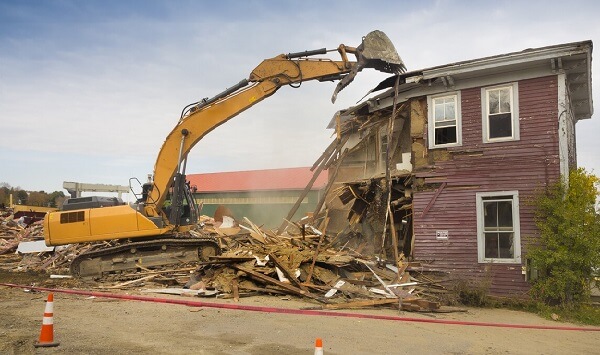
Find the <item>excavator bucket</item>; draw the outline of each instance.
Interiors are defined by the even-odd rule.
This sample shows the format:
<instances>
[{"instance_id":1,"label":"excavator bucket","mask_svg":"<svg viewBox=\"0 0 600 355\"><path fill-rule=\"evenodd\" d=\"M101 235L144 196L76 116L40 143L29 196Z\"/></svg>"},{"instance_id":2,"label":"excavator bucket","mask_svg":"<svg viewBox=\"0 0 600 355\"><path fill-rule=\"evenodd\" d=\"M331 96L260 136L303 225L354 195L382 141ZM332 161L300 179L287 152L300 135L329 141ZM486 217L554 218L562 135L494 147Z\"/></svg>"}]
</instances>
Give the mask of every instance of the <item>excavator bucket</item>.
<instances>
[{"instance_id":1,"label":"excavator bucket","mask_svg":"<svg viewBox=\"0 0 600 355\"><path fill-rule=\"evenodd\" d=\"M407 71L394 46L386 34L381 31L376 30L371 32L364 37L362 43L357 49L359 64L362 68L373 68L384 72L396 74Z\"/></svg>"},{"instance_id":2,"label":"excavator bucket","mask_svg":"<svg viewBox=\"0 0 600 355\"><path fill-rule=\"evenodd\" d=\"M332 102L335 102L338 93L352 82L357 73L364 68L371 68L388 73L397 74L405 72L406 68L392 43L385 33L379 30L375 30L366 35L363 39L361 44L356 49L355 54L357 58L357 66L338 83L332 97Z\"/></svg>"}]
</instances>

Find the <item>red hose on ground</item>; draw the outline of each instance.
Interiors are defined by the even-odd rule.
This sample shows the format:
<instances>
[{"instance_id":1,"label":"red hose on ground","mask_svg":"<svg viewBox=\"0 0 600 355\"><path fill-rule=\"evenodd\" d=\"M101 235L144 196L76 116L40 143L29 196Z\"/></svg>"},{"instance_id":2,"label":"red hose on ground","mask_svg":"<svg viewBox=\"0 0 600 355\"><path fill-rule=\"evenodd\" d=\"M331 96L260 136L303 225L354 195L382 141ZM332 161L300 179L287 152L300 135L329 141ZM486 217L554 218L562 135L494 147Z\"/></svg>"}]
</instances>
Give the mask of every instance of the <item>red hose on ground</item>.
<instances>
[{"instance_id":1,"label":"red hose on ground","mask_svg":"<svg viewBox=\"0 0 600 355\"><path fill-rule=\"evenodd\" d=\"M89 296L117 299L184 305L192 307L204 307L272 313L324 316L344 317L381 320L430 323L453 325L466 325L491 327L532 329L555 330L588 331L600 331L599 327L571 327L517 324L461 321L437 319L425 319L408 317L377 315L353 313L312 310L291 309L271 307L230 304L212 303L200 301L177 299L169 299L135 295L125 295L81 290L65 289L55 289L40 287L33 287L29 286L5 283L0 283L3 286L18 288L25 288L33 290Z\"/></svg>"}]
</instances>

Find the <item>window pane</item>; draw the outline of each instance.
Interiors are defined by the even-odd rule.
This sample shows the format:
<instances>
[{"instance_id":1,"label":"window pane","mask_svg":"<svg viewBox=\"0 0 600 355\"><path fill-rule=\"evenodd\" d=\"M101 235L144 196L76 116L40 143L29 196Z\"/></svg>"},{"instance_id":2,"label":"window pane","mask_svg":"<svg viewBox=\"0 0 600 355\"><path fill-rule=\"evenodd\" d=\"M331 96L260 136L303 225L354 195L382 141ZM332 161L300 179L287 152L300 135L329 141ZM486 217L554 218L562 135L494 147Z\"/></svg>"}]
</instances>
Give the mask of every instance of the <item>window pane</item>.
<instances>
[{"instance_id":1,"label":"window pane","mask_svg":"<svg viewBox=\"0 0 600 355\"><path fill-rule=\"evenodd\" d=\"M498 225L497 218L497 203L495 202L484 202L484 230L497 230Z\"/></svg>"},{"instance_id":2,"label":"window pane","mask_svg":"<svg viewBox=\"0 0 600 355\"><path fill-rule=\"evenodd\" d=\"M509 88L506 88L499 90L499 92L500 112L503 113L511 112L510 95L510 90Z\"/></svg>"},{"instance_id":3,"label":"window pane","mask_svg":"<svg viewBox=\"0 0 600 355\"><path fill-rule=\"evenodd\" d=\"M499 241L499 257L502 258L512 258L514 257L513 248L513 233L501 233L498 235Z\"/></svg>"},{"instance_id":4,"label":"window pane","mask_svg":"<svg viewBox=\"0 0 600 355\"><path fill-rule=\"evenodd\" d=\"M485 233L485 258L497 258L499 257L498 246L498 237L499 239L498 233Z\"/></svg>"},{"instance_id":5,"label":"window pane","mask_svg":"<svg viewBox=\"0 0 600 355\"><path fill-rule=\"evenodd\" d=\"M455 108L454 101L451 101L450 103L446 105L446 113L445 118L448 120L455 120L456 116L455 112Z\"/></svg>"},{"instance_id":6,"label":"window pane","mask_svg":"<svg viewBox=\"0 0 600 355\"><path fill-rule=\"evenodd\" d=\"M500 113L499 108L499 90L492 90L488 91L488 96L489 114L495 114Z\"/></svg>"},{"instance_id":7,"label":"window pane","mask_svg":"<svg viewBox=\"0 0 600 355\"><path fill-rule=\"evenodd\" d=\"M434 99L434 115L435 121L452 120L456 120L455 105L455 101L454 97L446 97L442 98L438 98Z\"/></svg>"},{"instance_id":8,"label":"window pane","mask_svg":"<svg viewBox=\"0 0 600 355\"><path fill-rule=\"evenodd\" d=\"M457 142L456 128L457 127L453 126L452 127L448 127L436 128L435 131L435 145L448 144Z\"/></svg>"},{"instance_id":9,"label":"window pane","mask_svg":"<svg viewBox=\"0 0 600 355\"><path fill-rule=\"evenodd\" d=\"M435 121L440 121L444 119L444 105L441 103L436 103L434 106L435 117Z\"/></svg>"},{"instance_id":10,"label":"window pane","mask_svg":"<svg viewBox=\"0 0 600 355\"><path fill-rule=\"evenodd\" d=\"M510 112L505 114L489 115L489 139L507 137L512 137L512 118Z\"/></svg>"},{"instance_id":11,"label":"window pane","mask_svg":"<svg viewBox=\"0 0 600 355\"><path fill-rule=\"evenodd\" d=\"M513 225L512 210L512 201L501 201L497 203L498 205L498 226L505 230L512 230Z\"/></svg>"}]
</instances>

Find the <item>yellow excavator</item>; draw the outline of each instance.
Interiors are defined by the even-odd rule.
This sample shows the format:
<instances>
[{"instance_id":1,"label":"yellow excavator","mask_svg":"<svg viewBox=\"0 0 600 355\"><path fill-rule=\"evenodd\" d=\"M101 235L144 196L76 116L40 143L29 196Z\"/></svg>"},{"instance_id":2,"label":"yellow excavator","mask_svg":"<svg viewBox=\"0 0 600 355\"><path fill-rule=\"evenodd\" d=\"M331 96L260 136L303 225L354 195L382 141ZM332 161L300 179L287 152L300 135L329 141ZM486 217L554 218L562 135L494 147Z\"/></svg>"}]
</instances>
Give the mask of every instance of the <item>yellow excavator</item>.
<instances>
[{"instance_id":1,"label":"yellow excavator","mask_svg":"<svg viewBox=\"0 0 600 355\"><path fill-rule=\"evenodd\" d=\"M45 243L50 246L113 240L120 242L117 246L106 247L81 254L71 262L71 273L80 276L91 276L137 268L203 260L220 253L219 245L208 235L190 232L198 227L198 219L200 212L185 176L185 171L188 153L206 134L235 116L273 94L284 85L296 87L304 81L314 80L325 81L339 80L332 98L334 103L338 92L348 85L362 68L372 68L389 73L405 72L405 67L388 37L382 31L373 31L363 38L362 43L357 47L349 47L342 44L336 49L342 60L334 60L313 56L326 55L329 51L325 48L281 55L265 60L253 70L248 78L219 94L188 105L183 109L179 121L167 137L160 150L154 168L154 173L142 187L142 193L135 204L124 204L115 198L85 197L69 199L61 211L47 213L44 223ZM356 56L356 61L348 61L348 53Z\"/></svg>"}]
</instances>

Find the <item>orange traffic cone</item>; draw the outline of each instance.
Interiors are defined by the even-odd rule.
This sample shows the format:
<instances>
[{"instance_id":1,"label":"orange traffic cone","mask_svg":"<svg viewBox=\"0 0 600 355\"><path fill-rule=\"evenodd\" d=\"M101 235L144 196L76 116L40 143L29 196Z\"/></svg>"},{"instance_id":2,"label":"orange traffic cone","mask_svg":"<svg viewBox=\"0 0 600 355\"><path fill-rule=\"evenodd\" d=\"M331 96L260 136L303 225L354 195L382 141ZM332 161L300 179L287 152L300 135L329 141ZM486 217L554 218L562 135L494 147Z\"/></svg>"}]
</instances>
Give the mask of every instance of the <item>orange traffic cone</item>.
<instances>
[{"instance_id":1,"label":"orange traffic cone","mask_svg":"<svg viewBox=\"0 0 600 355\"><path fill-rule=\"evenodd\" d=\"M54 335L53 326L53 293L49 293L45 308L40 336L39 341L34 344L35 347L54 347L59 345L59 343L53 340Z\"/></svg>"},{"instance_id":2,"label":"orange traffic cone","mask_svg":"<svg viewBox=\"0 0 600 355\"><path fill-rule=\"evenodd\" d=\"M315 346L314 355L323 355L323 349L322 340L321 338L317 338L315 342Z\"/></svg>"}]
</instances>

